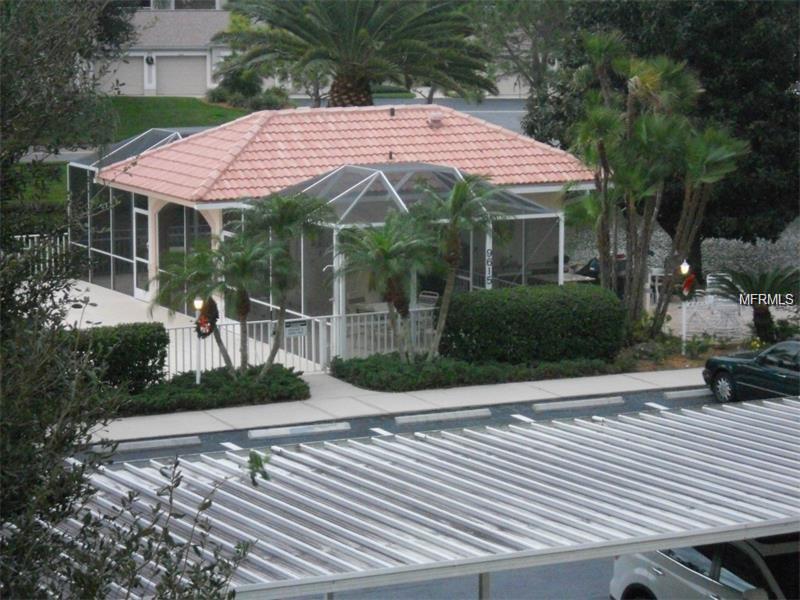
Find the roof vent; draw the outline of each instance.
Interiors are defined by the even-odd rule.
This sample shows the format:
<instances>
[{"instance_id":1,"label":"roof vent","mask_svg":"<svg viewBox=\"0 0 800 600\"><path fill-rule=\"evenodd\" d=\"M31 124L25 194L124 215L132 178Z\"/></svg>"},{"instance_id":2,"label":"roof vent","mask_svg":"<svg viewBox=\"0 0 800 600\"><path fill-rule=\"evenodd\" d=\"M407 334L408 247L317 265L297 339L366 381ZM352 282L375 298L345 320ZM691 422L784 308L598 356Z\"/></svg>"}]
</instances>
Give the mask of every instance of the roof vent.
<instances>
[{"instance_id":1,"label":"roof vent","mask_svg":"<svg viewBox=\"0 0 800 600\"><path fill-rule=\"evenodd\" d=\"M428 122L431 127L437 127L442 125L444 116L442 112L431 112L428 117Z\"/></svg>"},{"instance_id":2,"label":"roof vent","mask_svg":"<svg viewBox=\"0 0 800 600\"><path fill-rule=\"evenodd\" d=\"M389 112L390 117L394 117L395 115L395 107L390 107Z\"/></svg>"}]
</instances>

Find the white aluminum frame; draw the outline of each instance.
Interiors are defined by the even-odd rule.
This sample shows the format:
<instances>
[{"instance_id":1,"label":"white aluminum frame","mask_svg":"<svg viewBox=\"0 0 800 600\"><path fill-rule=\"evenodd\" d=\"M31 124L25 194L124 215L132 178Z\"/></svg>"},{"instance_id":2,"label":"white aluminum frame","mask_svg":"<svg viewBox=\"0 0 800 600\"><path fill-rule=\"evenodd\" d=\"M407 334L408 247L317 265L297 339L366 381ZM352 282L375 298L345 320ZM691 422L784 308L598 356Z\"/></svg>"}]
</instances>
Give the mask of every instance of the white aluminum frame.
<instances>
[{"instance_id":1,"label":"white aluminum frame","mask_svg":"<svg viewBox=\"0 0 800 600\"><path fill-rule=\"evenodd\" d=\"M213 539L230 547L239 539L259 539L233 580L239 599L285 598L432 580L684 546L724 542L797 531L800 512L800 398L785 399L626 414L599 420L583 418L350 439L272 447L266 469L271 478L254 487L249 483L248 450L186 456L182 462L184 483L175 493L176 508L191 515L215 481L223 481L206 516L211 522ZM161 460L125 464L100 469L91 479L105 497L93 500L95 509L102 512L134 490L140 494L139 508L145 510L159 499L154 492L166 483ZM481 584L488 593L488 577L481 577Z\"/></svg>"}]
</instances>

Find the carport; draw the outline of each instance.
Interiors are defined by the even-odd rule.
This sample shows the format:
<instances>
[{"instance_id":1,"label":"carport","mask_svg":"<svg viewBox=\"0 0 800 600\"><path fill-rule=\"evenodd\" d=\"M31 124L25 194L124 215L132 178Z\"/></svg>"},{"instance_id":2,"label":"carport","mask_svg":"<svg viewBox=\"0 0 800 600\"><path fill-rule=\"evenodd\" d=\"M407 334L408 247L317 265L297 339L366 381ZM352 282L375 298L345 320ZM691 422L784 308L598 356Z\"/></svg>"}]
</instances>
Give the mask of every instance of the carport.
<instances>
[{"instance_id":1,"label":"carport","mask_svg":"<svg viewBox=\"0 0 800 600\"><path fill-rule=\"evenodd\" d=\"M491 597L491 572L631 553L796 532L800 515L800 449L800 400L777 400L625 414L612 417L530 422L271 447L268 468L270 479L253 488L246 470L248 451L239 450L188 457L181 462L185 480L175 495L180 509L194 509L215 482L225 479L205 516L212 522L212 539L225 544L248 538L259 540L233 579L238 598L285 598L318 593L330 598L339 591L441 579L461 575L479 575L479 598ZM166 483L159 460L143 464L127 463L101 471L92 478L104 497L117 502L130 490L138 492L143 511L156 500L155 491Z\"/></svg>"}]
</instances>

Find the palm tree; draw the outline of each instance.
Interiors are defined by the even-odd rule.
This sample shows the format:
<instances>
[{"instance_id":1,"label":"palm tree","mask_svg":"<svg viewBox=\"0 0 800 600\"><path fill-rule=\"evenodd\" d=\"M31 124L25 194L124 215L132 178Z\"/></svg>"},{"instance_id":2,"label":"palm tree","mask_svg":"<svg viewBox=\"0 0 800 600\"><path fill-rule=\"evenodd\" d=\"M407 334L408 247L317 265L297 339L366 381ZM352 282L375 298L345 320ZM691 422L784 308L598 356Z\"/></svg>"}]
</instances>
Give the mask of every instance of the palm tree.
<instances>
[{"instance_id":1,"label":"palm tree","mask_svg":"<svg viewBox=\"0 0 800 600\"><path fill-rule=\"evenodd\" d=\"M231 0L227 8L248 18L259 27L225 32L217 36L242 53L237 62L251 66L268 66L277 63L292 63L295 70L302 70L311 64L332 78L328 106L363 106L372 104L371 84L388 81L407 86L419 81L463 94L476 88L497 94L495 83L484 74L489 55L474 38L475 28L460 3L453 0L350 0L334 2L326 0Z\"/></svg>"},{"instance_id":2,"label":"palm tree","mask_svg":"<svg viewBox=\"0 0 800 600\"><path fill-rule=\"evenodd\" d=\"M165 269L157 276L158 290L153 302L168 306L193 301L196 297L204 298L204 310L214 311L216 305L212 295L229 293L234 300L236 318L239 322L240 338L240 370L244 372L248 365L247 321L250 310L250 293L262 286L266 278L264 268L268 254L268 248L261 244L255 244L240 234L220 241L216 248L198 247L187 255L176 253L165 262ZM234 367L229 354L216 327L213 334L227 368L233 373Z\"/></svg>"},{"instance_id":3,"label":"palm tree","mask_svg":"<svg viewBox=\"0 0 800 600\"><path fill-rule=\"evenodd\" d=\"M347 261L343 273L369 273L368 283L370 291L377 291L387 303L390 324L394 337L398 342L398 350L405 359L409 359L405 335L410 303L409 293L412 273L425 271L430 265L436 249L435 240L429 237L426 231L418 228L418 221L409 215L391 212L382 226L344 229L339 233L338 248ZM398 314L402 323L398 323Z\"/></svg>"},{"instance_id":4,"label":"palm tree","mask_svg":"<svg viewBox=\"0 0 800 600\"><path fill-rule=\"evenodd\" d=\"M219 291L221 280L217 255L209 248L201 246L188 255L177 252L169 253L164 260L165 270L160 271L157 277L157 293L151 304L151 308L156 304L169 307L192 303L195 298L204 299L203 310L205 315L219 314L213 295ZM213 336L225 364L231 373L235 375L235 369L218 328L214 327ZM174 308L170 308L170 313L174 312Z\"/></svg>"},{"instance_id":5,"label":"palm tree","mask_svg":"<svg viewBox=\"0 0 800 600\"><path fill-rule=\"evenodd\" d=\"M292 256L291 245L302 237L310 239L316 235L323 224L332 222L334 216L333 211L324 200L303 195L285 196L276 195L262 199L253 205L252 210L247 211L244 218L243 239L252 240L256 245L267 248L268 263L270 286L273 292L273 298L278 306L278 319L272 334L270 353L262 371L264 373L273 365L283 339L287 309L288 293L298 285L300 270L298 266L299 256Z\"/></svg>"},{"instance_id":6,"label":"palm tree","mask_svg":"<svg viewBox=\"0 0 800 600\"><path fill-rule=\"evenodd\" d=\"M723 272L718 281L716 293L735 302L741 302L741 295L754 293L752 306L753 318L753 324L756 334L763 342L770 343L777 341L774 323L769 305L761 294L775 295L798 294L800 290L800 269L785 268L753 273L741 270L728 270Z\"/></svg>"},{"instance_id":7,"label":"palm tree","mask_svg":"<svg viewBox=\"0 0 800 600\"><path fill-rule=\"evenodd\" d=\"M487 207L487 202L496 191L487 186L484 179L473 176L466 176L464 180L458 181L445 196L430 188L424 188L428 201L417 203L412 211L420 222L421 226L431 228L440 246L439 253L445 268L446 276L445 285L433 340L428 356L428 361L437 355L447 318L455 286L456 275L462 259L462 248L461 237L462 233L473 231L484 233L491 225L491 215Z\"/></svg>"},{"instance_id":8,"label":"palm tree","mask_svg":"<svg viewBox=\"0 0 800 600\"><path fill-rule=\"evenodd\" d=\"M665 317L677 268L680 262L686 258L702 224L704 214L711 197L712 186L735 170L739 159L748 151L748 143L730 136L725 130L710 125L701 132L696 132L690 136L685 146L684 159L684 196L678 222L672 242L671 254L667 258L665 264L665 276L662 282L662 292L653 319L651 333L654 337L660 333Z\"/></svg>"}]
</instances>

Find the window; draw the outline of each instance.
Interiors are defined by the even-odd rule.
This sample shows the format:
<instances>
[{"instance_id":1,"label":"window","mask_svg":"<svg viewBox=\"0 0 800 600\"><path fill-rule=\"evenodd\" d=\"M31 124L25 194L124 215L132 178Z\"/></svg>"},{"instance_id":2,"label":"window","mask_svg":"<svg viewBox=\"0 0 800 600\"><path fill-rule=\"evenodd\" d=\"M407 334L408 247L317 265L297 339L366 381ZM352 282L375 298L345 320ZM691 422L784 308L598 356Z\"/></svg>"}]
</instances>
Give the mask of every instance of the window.
<instances>
[{"instance_id":1,"label":"window","mask_svg":"<svg viewBox=\"0 0 800 600\"><path fill-rule=\"evenodd\" d=\"M133 258L133 231L131 197L131 192L113 189L112 192L112 211L113 215L112 224L112 228L113 254L127 258Z\"/></svg>"},{"instance_id":2,"label":"window","mask_svg":"<svg viewBox=\"0 0 800 600\"><path fill-rule=\"evenodd\" d=\"M796 361L796 357L798 349L796 344L790 343L783 343L777 345L768 351L763 356L764 364L777 367L791 369L795 369Z\"/></svg>"},{"instance_id":3,"label":"window","mask_svg":"<svg viewBox=\"0 0 800 600\"><path fill-rule=\"evenodd\" d=\"M687 568L707 577L712 577L712 564L714 552L714 545L706 545L708 546L691 547L672 549L662 551L663 554Z\"/></svg>"}]
</instances>

